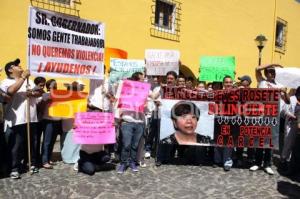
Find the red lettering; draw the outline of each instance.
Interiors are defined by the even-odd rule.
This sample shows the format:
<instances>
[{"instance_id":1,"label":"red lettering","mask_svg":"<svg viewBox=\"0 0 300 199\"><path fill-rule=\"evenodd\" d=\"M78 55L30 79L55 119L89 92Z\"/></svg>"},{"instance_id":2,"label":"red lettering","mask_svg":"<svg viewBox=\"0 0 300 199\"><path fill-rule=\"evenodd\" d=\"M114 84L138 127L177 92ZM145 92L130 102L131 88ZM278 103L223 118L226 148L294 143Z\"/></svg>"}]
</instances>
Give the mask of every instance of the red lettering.
<instances>
[{"instance_id":1,"label":"red lettering","mask_svg":"<svg viewBox=\"0 0 300 199\"><path fill-rule=\"evenodd\" d=\"M244 148L244 137L242 136L238 136L238 147L242 148L243 146Z\"/></svg>"},{"instance_id":2,"label":"red lettering","mask_svg":"<svg viewBox=\"0 0 300 199\"><path fill-rule=\"evenodd\" d=\"M253 137L249 137L249 140L248 147L253 148L254 144L254 138Z\"/></svg>"},{"instance_id":3,"label":"red lettering","mask_svg":"<svg viewBox=\"0 0 300 199\"><path fill-rule=\"evenodd\" d=\"M227 146L230 147L234 147L233 137L231 136L229 136L228 139Z\"/></svg>"},{"instance_id":4,"label":"red lettering","mask_svg":"<svg viewBox=\"0 0 300 199\"><path fill-rule=\"evenodd\" d=\"M222 135L219 135L217 139L217 145L219 146L223 146L224 144L224 140Z\"/></svg>"},{"instance_id":5,"label":"red lettering","mask_svg":"<svg viewBox=\"0 0 300 199\"><path fill-rule=\"evenodd\" d=\"M264 147L264 137L259 137L259 147L262 148Z\"/></svg>"},{"instance_id":6,"label":"red lettering","mask_svg":"<svg viewBox=\"0 0 300 199\"><path fill-rule=\"evenodd\" d=\"M224 135L230 135L230 125L221 125L221 133L219 134Z\"/></svg>"}]
</instances>

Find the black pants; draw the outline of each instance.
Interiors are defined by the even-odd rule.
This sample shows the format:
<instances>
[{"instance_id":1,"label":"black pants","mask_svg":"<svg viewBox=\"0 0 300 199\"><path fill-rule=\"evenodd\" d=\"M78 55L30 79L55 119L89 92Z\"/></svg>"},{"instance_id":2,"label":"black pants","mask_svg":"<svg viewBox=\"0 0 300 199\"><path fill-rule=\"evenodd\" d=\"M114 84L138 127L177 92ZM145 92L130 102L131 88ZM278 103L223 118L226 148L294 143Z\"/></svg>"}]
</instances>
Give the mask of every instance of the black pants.
<instances>
[{"instance_id":1,"label":"black pants","mask_svg":"<svg viewBox=\"0 0 300 199\"><path fill-rule=\"evenodd\" d=\"M255 157L255 164L259 166L261 166L263 161L263 166L264 168L267 167L271 166L272 156L272 149L266 149L256 148Z\"/></svg>"},{"instance_id":2,"label":"black pants","mask_svg":"<svg viewBox=\"0 0 300 199\"><path fill-rule=\"evenodd\" d=\"M20 172L22 164L21 163L23 159L25 164L28 162L28 155L27 128L27 124L21 124L7 129L8 148L9 152L10 164L11 171L16 171ZM37 149L38 140L36 131L37 129L36 123L30 123L30 142L31 162L32 166L37 166L37 160L36 156L37 152L35 152L39 149Z\"/></svg>"},{"instance_id":3,"label":"black pants","mask_svg":"<svg viewBox=\"0 0 300 199\"><path fill-rule=\"evenodd\" d=\"M89 154L84 151L80 150L79 155L80 153L80 158L78 162L79 173L80 172L82 172L89 175L94 175L95 171L96 173L97 166L101 165L107 161L102 157L107 156L107 153L104 151L97 152L95 153Z\"/></svg>"}]
</instances>

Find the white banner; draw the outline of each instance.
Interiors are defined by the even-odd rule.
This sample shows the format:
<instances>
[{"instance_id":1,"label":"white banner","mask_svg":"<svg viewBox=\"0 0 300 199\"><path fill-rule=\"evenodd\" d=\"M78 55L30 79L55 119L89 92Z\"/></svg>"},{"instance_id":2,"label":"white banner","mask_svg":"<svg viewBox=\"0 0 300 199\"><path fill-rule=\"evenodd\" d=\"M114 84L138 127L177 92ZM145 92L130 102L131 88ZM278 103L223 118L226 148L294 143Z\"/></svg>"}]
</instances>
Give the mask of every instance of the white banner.
<instances>
[{"instance_id":1,"label":"white banner","mask_svg":"<svg viewBox=\"0 0 300 199\"><path fill-rule=\"evenodd\" d=\"M275 69L276 73L275 81L281 84L286 87L291 88L298 88L296 87L300 86L300 68L292 67L280 68L276 67Z\"/></svg>"},{"instance_id":2,"label":"white banner","mask_svg":"<svg viewBox=\"0 0 300 199\"><path fill-rule=\"evenodd\" d=\"M58 13L30 7L29 14L28 41L29 44L28 49L28 64L31 74L38 76L67 77L77 77L93 79L103 79L104 75L104 61L104 24L100 22L96 22L65 15Z\"/></svg>"},{"instance_id":3,"label":"white banner","mask_svg":"<svg viewBox=\"0 0 300 199\"><path fill-rule=\"evenodd\" d=\"M151 49L147 49L145 50L146 68L146 74L149 75L155 75L164 76L169 71L175 71L178 75L179 73L179 68L180 52L176 50L165 50Z\"/></svg>"}]
</instances>

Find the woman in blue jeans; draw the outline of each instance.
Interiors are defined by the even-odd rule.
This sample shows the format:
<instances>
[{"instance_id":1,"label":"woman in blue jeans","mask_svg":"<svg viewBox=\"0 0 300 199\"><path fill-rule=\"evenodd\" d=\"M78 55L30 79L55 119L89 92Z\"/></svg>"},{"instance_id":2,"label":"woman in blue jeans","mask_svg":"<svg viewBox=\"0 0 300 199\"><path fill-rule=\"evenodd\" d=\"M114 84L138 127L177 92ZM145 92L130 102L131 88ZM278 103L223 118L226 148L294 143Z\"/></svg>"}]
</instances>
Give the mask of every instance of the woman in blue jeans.
<instances>
[{"instance_id":1,"label":"woman in blue jeans","mask_svg":"<svg viewBox=\"0 0 300 199\"><path fill-rule=\"evenodd\" d=\"M138 171L137 164L137 155L138 145L142 136L144 132L145 120L145 114L140 112L129 111L121 110L120 113L122 121L120 126L121 134L121 144L122 142L121 149L121 163L118 169L118 173L124 173L126 169L129 165L132 171L136 172ZM131 80L135 81L139 81L143 82L144 81L144 77L143 73L137 72L132 75Z\"/></svg>"}]
</instances>

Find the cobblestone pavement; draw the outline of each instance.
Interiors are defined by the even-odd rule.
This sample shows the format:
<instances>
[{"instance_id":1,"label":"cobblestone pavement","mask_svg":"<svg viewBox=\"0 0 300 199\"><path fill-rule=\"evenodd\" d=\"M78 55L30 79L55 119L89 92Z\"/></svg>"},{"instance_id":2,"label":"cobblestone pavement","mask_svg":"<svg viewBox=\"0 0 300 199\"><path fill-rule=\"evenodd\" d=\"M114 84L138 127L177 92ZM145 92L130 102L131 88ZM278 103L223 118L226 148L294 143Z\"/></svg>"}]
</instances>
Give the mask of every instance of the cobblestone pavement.
<instances>
[{"instance_id":1,"label":"cobblestone pavement","mask_svg":"<svg viewBox=\"0 0 300 199\"><path fill-rule=\"evenodd\" d=\"M222 168L213 168L209 166L203 166L163 165L159 167L155 167L153 159L146 161L148 167L140 169L139 173L134 173L128 170L123 174L117 174L114 169L99 172L92 176L88 176L74 171L73 166L59 162L53 170L41 169L39 173L33 175L23 174L21 180L15 180L8 178L0 179L0 199L13 198L115 198L185 198L189 199L194 198L254 198L258 199L265 198L300 198L300 185L299 176L295 176L293 180L281 176L276 172L275 176L270 176L263 171L251 172L246 169L233 169L225 174Z\"/></svg>"}]
</instances>

